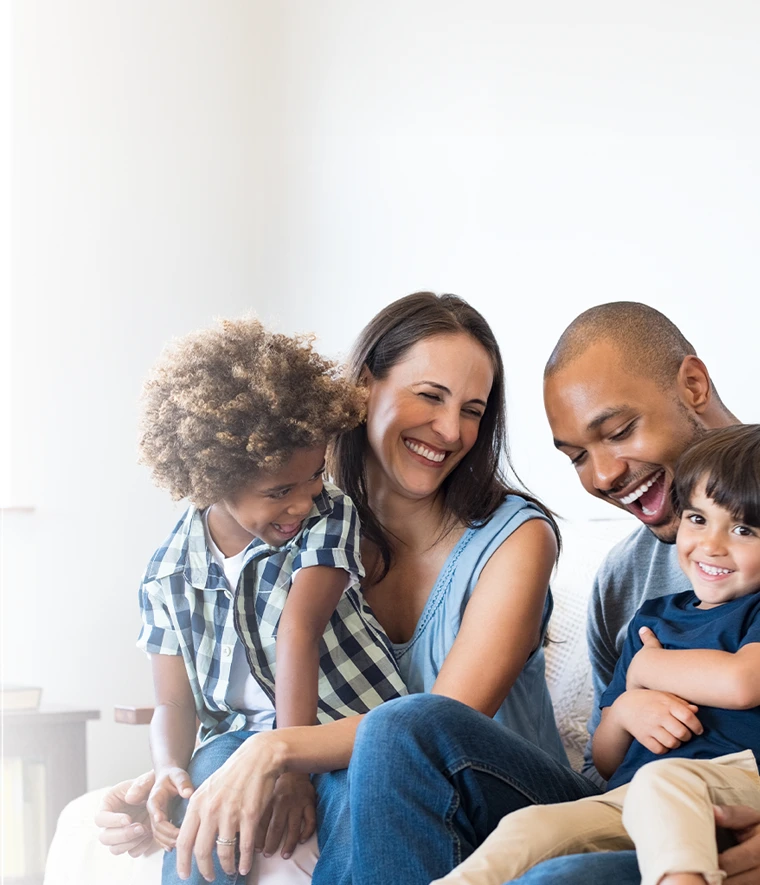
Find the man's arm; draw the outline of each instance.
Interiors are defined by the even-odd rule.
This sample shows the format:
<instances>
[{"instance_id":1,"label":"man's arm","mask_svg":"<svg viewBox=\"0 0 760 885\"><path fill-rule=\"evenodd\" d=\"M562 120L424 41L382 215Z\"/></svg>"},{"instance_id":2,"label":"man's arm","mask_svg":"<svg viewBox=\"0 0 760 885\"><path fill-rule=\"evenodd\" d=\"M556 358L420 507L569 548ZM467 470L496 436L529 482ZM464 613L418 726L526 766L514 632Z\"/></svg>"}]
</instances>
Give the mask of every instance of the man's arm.
<instances>
[{"instance_id":1,"label":"man's arm","mask_svg":"<svg viewBox=\"0 0 760 885\"><path fill-rule=\"evenodd\" d=\"M627 674L628 689L643 688L671 692L698 704L729 709L749 709L760 705L760 642L747 643L734 653L709 649L672 650L662 648L654 633L644 626L639 634L644 646L633 658Z\"/></svg>"}]
</instances>

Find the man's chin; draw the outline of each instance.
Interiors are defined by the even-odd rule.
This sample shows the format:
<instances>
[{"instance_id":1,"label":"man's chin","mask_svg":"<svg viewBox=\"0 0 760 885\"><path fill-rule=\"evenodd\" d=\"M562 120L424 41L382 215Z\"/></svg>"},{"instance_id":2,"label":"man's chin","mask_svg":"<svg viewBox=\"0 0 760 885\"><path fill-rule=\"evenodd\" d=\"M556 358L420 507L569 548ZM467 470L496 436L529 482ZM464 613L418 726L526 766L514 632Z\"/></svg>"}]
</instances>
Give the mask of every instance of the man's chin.
<instances>
[{"instance_id":1,"label":"man's chin","mask_svg":"<svg viewBox=\"0 0 760 885\"><path fill-rule=\"evenodd\" d=\"M655 536L660 541L667 544L673 544L676 542L679 520L675 517L666 523L657 525L650 525L644 524Z\"/></svg>"}]
</instances>

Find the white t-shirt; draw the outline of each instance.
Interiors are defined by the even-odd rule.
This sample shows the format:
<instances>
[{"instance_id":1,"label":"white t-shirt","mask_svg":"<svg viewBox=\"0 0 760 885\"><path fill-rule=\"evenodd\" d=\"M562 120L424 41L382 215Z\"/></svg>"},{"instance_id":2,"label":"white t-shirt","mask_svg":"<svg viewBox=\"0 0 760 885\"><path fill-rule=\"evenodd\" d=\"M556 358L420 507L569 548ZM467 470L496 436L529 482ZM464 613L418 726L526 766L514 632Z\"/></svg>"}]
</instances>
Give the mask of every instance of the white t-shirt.
<instances>
[{"instance_id":1,"label":"white t-shirt","mask_svg":"<svg viewBox=\"0 0 760 885\"><path fill-rule=\"evenodd\" d=\"M268 696L251 674L244 647L240 640L234 646L229 685L225 700L231 710L244 713L247 718L246 730L255 732L272 729L276 712ZM237 586L242 569L247 547L234 556L225 557L212 538L208 525L208 508L202 514L207 545L214 559L223 570L228 584L227 596L231 599Z\"/></svg>"}]
</instances>

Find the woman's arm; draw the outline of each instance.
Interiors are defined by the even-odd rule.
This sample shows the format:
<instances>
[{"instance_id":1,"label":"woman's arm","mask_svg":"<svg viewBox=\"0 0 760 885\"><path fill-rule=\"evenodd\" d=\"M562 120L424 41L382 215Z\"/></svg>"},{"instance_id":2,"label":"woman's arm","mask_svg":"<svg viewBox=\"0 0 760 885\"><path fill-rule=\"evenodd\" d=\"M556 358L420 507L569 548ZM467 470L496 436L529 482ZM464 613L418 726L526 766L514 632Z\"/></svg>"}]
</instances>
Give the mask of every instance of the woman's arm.
<instances>
[{"instance_id":1,"label":"woman's arm","mask_svg":"<svg viewBox=\"0 0 760 885\"><path fill-rule=\"evenodd\" d=\"M557 543L553 530L545 520L536 518L523 524L501 544L485 566L465 610L459 633L441 668L432 691L458 700L492 717L505 699L531 653L538 646L546 596L557 553Z\"/></svg>"}]
</instances>

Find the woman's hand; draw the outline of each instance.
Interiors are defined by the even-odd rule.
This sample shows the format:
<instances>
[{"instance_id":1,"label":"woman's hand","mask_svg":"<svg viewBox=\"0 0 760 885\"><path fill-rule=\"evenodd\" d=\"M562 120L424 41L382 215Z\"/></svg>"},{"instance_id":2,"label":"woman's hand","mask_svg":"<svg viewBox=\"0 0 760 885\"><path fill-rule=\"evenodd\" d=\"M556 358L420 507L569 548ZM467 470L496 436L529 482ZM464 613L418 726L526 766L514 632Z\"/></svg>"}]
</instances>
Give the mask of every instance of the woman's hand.
<instances>
[{"instance_id":1,"label":"woman's hand","mask_svg":"<svg viewBox=\"0 0 760 885\"><path fill-rule=\"evenodd\" d=\"M156 848L146 805L146 801L153 785L154 775L152 771L135 779L122 782L111 788L104 797L94 819L96 826L100 827L99 841L115 855L127 853L134 857L149 853Z\"/></svg>"},{"instance_id":2,"label":"woman's hand","mask_svg":"<svg viewBox=\"0 0 760 885\"><path fill-rule=\"evenodd\" d=\"M698 707L673 694L651 690L638 689L624 692L611 707L611 711L622 727L640 743L655 754L662 755L688 741L694 734L702 734L703 728L696 715Z\"/></svg>"},{"instance_id":3,"label":"woman's hand","mask_svg":"<svg viewBox=\"0 0 760 885\"><path fill-rule=\"evenodd\" d=\"M291 856L297 844L308 840L316 828L316 795L310 777L304 774L284 773L277 779L271 803L258 826L255 842L255 851L263 851L265 856L273 856L282 843L281 855L286 859Z\"/></svg>"},{"instance_id":4,"label":"woman's hand","mask_svg":"<svg viewBox=\"0 0 760 885\"><path fill-rule=\"evenodd\" d=\"M192 858L195 856L199 871L209 882L214 878L213 853L215 848L223 870L230 875L236 872L235 855L236 844L240 853L238 869L241 875L247 875L252 865L257 831L272 801L277 781L285 769L284 740L275 731L256 734L247 739L237 751L193 793L176 843L177 871L181 878L189 878ZM219 844L216 839L229 840Z\"/></svg>"}]
</instances>

